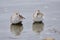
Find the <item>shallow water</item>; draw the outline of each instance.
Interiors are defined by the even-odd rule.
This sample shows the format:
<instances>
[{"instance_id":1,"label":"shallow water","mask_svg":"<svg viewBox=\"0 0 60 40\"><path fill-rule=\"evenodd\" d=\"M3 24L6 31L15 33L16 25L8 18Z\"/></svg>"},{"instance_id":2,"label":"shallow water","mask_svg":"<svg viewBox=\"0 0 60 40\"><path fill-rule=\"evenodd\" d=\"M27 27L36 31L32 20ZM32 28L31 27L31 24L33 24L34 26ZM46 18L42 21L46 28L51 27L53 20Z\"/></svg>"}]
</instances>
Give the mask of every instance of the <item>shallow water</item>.
<instances>
[{"instance_id":1,"label":"shallow water","mask_svg":"<svg viewBox=\"0 0 60 40\"><path fill-rule=\"evenodd\" d=\"M0 0L0 40L41 40L47 37L51 37L55 39L56 40L60 40L60 7L59 3L60 5L60 0L49 0L51 1L47 0L46 1L44 0L24 0L26 1L22 0L9 0L11 1L6 0L2 1L4 0ZM23 20L22 25L11 25L9 21L10 21L10 17L16 10L20 10L18 11L22 14L20 15L23 15L26 19ZM32 15L35 11L36 9L40 9L40 11L44 14L44 18L43 23L33 23L32 16Z\"/></svg>"}]
</instances>

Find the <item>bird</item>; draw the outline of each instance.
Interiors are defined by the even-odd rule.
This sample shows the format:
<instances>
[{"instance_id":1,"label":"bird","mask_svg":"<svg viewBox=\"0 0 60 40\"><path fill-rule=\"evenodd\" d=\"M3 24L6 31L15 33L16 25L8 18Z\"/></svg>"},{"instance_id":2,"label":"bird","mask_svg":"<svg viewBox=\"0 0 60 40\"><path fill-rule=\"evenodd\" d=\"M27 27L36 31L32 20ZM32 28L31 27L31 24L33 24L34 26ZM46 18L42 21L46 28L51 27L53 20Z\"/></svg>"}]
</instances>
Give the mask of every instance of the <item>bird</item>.
<instances>
[{"instance_id":1,"label":"bird","mask_svg":"<svg viewBox=\"0 0 60 40\"><path fill-rule=\"evenodd\" d=\"M35 13L34 12L32 16L34 17L32 17L34 22L42 22L44 14L43 16L43 13L40 12L40 10L36 10Z\"/></svg>"},{"instance_id":2,"label":"bird","mask_svg":"<svg viewBox=\"0 0 60 40\"><path fill-rule=\"evenodd\" d=\"M26 19L24 17L17 12L18 13L15 13L11 16L10 21L11 24L15 24L22 23L23 19Z\"/></svg>"},{"instance_id":3,"label":"bird","mask_svg":"<svg viewBox=\"0 0 60 40\"><path fill-rule=\"evenodd\" d=\"M51 37L47 37L47 38L42 39L44 40L55 40L55 39Z\"/></svg>"}]
</instances>

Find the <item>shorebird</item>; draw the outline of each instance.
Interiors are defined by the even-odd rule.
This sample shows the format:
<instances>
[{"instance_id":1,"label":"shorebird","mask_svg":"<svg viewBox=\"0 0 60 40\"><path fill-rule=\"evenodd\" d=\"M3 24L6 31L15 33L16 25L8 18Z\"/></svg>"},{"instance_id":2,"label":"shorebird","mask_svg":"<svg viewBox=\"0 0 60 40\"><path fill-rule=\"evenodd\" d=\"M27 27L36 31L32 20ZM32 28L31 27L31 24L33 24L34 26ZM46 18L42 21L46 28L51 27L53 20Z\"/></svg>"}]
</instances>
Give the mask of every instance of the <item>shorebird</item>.
<instances>
[{"instance_id":1,"label":"shorebird","mask_svg":"<svg viewBox=\"0 0 60 40\"><path fill-rule=\"evenodd\" d=\"M56 40L54 38L50 37L46 38L42 39L44 40Z\"/></svg>"},{"instance_id":2,"label":"shorebird","mask_svg":"<svg viewBox=\"0 0 60 40\"><path fill-rule=\"evenodd\" d=\"M33 21L36 22L42 22L43 18L43 14L39 11L41 10L36 10L34 14L33 15Z\"/></svg>"},{"instance_id":3,"label":"shorebird","mask_svg":"<svg viewBox=\"0 0 60 40\"><path fill-rule=\"evenodd\" d=\"M24 19L25 19L23 16L18 13L15 13L11 16L10 21L12 24L17 24L22 22L23 20Z\"/></svg>"}]
</instances>

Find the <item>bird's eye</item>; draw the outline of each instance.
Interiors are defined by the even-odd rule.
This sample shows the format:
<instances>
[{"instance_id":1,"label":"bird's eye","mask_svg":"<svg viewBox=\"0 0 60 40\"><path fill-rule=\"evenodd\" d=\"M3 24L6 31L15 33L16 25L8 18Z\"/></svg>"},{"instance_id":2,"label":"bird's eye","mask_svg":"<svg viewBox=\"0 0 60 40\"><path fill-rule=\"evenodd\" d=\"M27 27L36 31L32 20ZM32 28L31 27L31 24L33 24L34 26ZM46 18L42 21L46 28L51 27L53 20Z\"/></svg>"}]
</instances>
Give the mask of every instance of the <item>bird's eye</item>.
<instances>
[{"instance_id":1,"label":"bird's eye","mask_svg":"<svg viewBox=\"0 0 60 40\"><path fill-rule=\"evenodd\" d=\"M39 13L36 14L39 15Z\"/></svg>"}]
</instances>

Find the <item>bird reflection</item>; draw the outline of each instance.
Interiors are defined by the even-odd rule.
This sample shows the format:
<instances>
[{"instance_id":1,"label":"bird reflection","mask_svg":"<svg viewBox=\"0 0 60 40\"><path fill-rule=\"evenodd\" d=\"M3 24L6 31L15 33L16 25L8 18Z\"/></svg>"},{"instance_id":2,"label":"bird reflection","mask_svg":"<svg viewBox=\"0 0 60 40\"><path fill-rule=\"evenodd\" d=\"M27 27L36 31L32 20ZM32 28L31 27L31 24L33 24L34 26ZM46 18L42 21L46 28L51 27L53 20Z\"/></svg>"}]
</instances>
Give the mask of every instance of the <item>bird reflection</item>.
<instances>
[{"instance_id":1,"label":"bird reflection","mask_svg":"<svg viewBox=\"0 0 60 40\"><path fill-rule=\"evenodd\" d=\"M11 33L15 35L13 36L19 36L21 33L23 29L23 24L15 24L17 25L11 24L10 29Z\"/></svg>"},{"instance_id":2,"label":"bird reflection","mask_svg":"<svg viewBox=\"0 0 60 40\"><path fill-rule=\"evenodd\" d=\"M44 23L42 22L34 22L32 28L34 32L39 33L42 31L43 31Z\"/></svg>"}]
</instances>

